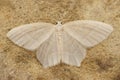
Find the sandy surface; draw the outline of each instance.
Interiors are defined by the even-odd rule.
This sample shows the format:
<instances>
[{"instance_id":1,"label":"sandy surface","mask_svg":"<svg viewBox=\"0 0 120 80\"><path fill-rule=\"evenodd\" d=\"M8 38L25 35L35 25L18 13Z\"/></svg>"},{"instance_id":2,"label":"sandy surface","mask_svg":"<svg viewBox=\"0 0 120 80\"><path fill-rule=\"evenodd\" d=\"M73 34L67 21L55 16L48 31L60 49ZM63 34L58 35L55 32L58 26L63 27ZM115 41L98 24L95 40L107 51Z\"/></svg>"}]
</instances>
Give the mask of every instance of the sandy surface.
<instances>
[{"instance_id":1,"label":"sandy surface","mask_svg":"<svg viewBox=\"0 0 120 80\"><path fill-rule=\"evenodd\" d=\"M120 80L120 0L0 0L0 80ZM76 67L67 65L66 64L62 64L46 69L44 69L37 59L34 52L31 52L17 46L13 43L6 37L6 33L12 29L13 28L17 26L29 23L44 21L45 22L49 22L54 24L59 20L63 21L63 23L76 20L83 20L88 19L95 20L104 22L109 24L113 26L114 30L112 34L108 38L98 45L92 48L88 49L86 58L85 58L80 67Z\"/></svg>"}]
</instances>

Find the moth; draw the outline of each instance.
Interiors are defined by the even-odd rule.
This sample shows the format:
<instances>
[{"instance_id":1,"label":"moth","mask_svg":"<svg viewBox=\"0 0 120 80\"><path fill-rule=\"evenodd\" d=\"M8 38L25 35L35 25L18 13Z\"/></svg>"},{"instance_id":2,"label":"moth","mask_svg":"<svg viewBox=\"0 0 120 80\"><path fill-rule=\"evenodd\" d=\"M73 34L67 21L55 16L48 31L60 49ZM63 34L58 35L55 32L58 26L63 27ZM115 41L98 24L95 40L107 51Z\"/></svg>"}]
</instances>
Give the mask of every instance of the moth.
<instances>
[{"instance_id":1,"label":"moth","mask_svg":"<svg viewBox=\"0 0 120 80\"><path fill-rule=\"evenodd\" d=\"M7 37L12 41L19 46L31 51L35 51L36 53L36 57L45 68L53 66L58 64L62 62L73 66L80 66L82 62L86 55L86 49L92 47L96 45L108 37L109 35L113 30L112 26L108 24L102 22L90 20L76 20L78 21L73 21L63 24L59 21L56 25L49 23L42 22L29 24L23 25L15 28L11 30L7 33Z\"/></svg>"}]
</instances>

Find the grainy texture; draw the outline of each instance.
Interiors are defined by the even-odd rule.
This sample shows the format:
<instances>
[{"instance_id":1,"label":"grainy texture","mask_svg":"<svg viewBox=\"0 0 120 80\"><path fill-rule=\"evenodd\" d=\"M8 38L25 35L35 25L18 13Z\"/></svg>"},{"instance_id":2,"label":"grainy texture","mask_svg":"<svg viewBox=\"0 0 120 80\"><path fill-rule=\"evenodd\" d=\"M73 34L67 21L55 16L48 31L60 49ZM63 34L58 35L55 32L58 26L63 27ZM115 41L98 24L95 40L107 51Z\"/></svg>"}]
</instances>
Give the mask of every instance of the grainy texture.
<instances>
[{"instance_id":1,"label":"grainy texture","mask_svg":"<svg viewBox=\"0 0 120 80\"><path fill-rule=\"evenodd\" d=\"M119 80L120 78L120 0L51 0L0 0L0 80ZM6 35L9 30L17 26L29 23L37 22L41 21L53 23L57 23L55 21L61 20L64 22L63 23L75 20L79 20L80 19L88 19L101 21L110 24L114 27L114 32L110 35L108 39L103 41L102 43L92 48L91 48L87 51L87 55L83 62L82 61L81 67L75 67L64 64L62 64L46 69L44 69L36 58L34 53L23 49L15 45L9 40L8 39Z\"/></svg>"}]
</instances>

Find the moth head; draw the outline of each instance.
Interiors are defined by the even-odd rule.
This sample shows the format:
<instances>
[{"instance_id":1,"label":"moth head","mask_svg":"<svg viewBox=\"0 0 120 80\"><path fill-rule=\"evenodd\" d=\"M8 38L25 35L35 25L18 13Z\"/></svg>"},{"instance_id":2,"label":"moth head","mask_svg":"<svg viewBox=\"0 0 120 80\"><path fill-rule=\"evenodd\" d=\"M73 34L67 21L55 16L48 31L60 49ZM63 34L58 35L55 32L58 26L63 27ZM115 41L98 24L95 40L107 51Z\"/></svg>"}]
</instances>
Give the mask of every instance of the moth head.
<instances>
[{"instance_id":1,"label":"moth head","mask_svg":"<svg viewBox=\"0 0 120 80\"><path fill-rule=\"evenodd\" d=\"M56 28L57 30L61 30L62 28L62 21L57 21Z\"/></svg>"},{"instance_id":2,"label":"moth head","mask_svg":"<svg viewBox=\"0 0 120 80\"><path fill-rule=\"evenodd\" d=\"M62 25L62 21L58 21L57 20L56 25Z\"/></svg>"}]
</instances>

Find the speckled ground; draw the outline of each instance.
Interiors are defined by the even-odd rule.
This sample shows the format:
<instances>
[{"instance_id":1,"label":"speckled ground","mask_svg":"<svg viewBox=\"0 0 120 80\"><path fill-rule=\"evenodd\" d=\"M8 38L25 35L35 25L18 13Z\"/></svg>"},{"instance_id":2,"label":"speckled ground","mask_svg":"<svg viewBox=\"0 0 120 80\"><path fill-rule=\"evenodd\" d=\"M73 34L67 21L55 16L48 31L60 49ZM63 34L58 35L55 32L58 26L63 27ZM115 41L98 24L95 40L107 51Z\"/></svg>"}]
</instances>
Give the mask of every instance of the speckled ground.
<instances>
[{"instance_id":1,"label":"speckled ground","mask_svg":"<svg viewBox=\"0 0 120 80\"><path fill-rule=\"evenodd\" d=\"M0 0L0 80L120 80L120 0ZM37 59L34 52L31 52L17 46L13 43L6 37L6 33L14 27L28 23L38 22L40 21L49 22L54 24L59 20L63 21L63 23L76 20L83 20L87 19L101 21L109 24L113 26L114 30L112 34L108 38L98 45L92 48L88 49L87 53L88 53L81 66L79 67L70 66L65 64L61 64L47 69L44 69Z\"/></svg>"}]
</instances>

